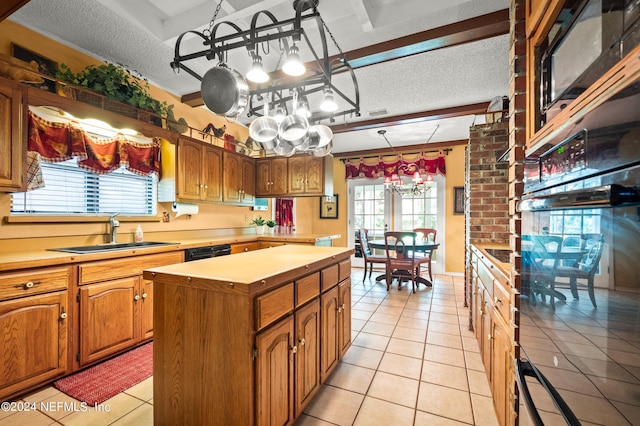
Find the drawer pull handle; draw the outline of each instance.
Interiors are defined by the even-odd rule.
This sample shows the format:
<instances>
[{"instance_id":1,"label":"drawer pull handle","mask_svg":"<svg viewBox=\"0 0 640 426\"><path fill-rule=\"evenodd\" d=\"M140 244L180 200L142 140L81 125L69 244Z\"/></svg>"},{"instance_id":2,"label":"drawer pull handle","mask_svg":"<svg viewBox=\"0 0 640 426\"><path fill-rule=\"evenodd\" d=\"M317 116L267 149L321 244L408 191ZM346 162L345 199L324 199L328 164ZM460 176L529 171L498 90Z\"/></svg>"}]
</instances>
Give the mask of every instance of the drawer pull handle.
<instances>
[{"instance_id":1,"label":"drawer pull handle","mask_svg":"<svg viewBox=\"0 0 640 426\"><path fill-rule=\"evenodd\" d=\"M137 293L134 297L134 300L137 301L141 298L140 297Z\"/></svg>"},{"instance_id":2,"label":"drawer pull handle","mask_svg":"<svg viewBox=\"0 0 640 426\"><path fill-rule=\"evenodd\" d=\"M66 319L68 315L67 314L64 310L64 308L62 308L62 311L60 315L60 319Z\"/></svg>"},{"instance_id":3,"label":"drawer pull handle","mask_svg":"<svg viewBox=\"0 0 640 426\"><path fill-rule=\"evenodd\" d=\"M143 292L142 297L144 299L146 299L148 296L146 292Z\"/></svg>"},{"instance_id":4,"label":"drawer pull handle","mask_svg":"<svg viewBox=\"0 0 640 426\"><path fill-rule=\"evenodd\" d=\"M41 281L28 281L28 282L21 284L16 285L13 287L18 288L22 288L26 290L30 289L37 285L41 284Z\"/></svg>"},{"instance_id":5,"label":"drawer pull handle","mask_svg":"<svg viewBox=\"0 0 640 426\"><path fill-rule=\"evenodd\" d=\"M299 342L301 346L304 346L306 342L304 338L300 338Z\"/></svg>"}]
</instances>

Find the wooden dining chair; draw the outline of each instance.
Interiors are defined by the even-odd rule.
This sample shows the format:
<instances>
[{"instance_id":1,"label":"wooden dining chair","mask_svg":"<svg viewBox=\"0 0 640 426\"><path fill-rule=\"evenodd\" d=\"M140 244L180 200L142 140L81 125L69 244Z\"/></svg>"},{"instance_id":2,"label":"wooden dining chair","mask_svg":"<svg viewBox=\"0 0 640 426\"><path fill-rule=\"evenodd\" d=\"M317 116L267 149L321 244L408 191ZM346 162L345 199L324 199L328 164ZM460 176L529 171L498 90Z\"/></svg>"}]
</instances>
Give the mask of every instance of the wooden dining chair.
<instances>
[{"instance_id":1,"label":"wooden dining chair","mask_svg":"<svg viewBox=\"0 0 640 426\"><path fill-rule=\"evenodd\" d=\"M555 310L555 299L565 297L556 291L555 286L555 282L556 272L559 266L560 254L562 243L562 237L553 235L522 235L523 244L522 257L522 276L523 284L529 287L522 293L529 296L530 305L536 306L536 298L539 294L544 302L546 299L546 294L550 296L551 309ZM525 241L527 245L527 250L524 249Z\"/></svg>"},{"instance_id":2,"label":"wooden dining chair","mask_svg":"<svg viewBox=\"0 0 640 426\"><path fill-rule=\"evenodd\" d=\"M416 254L416 258L420 260L421 269L425 264L428 268L429 278L432 283L433 282L432 271L432 253L420 252ZM436 240L437 230L430 228L416 228L412 231L417 233L419 237L423 241L427 241L429 234L433 234L433 242L437 241Z\"/></svg>"},{"instance_id":3,"label":"wooden dining chair","mask_svg":"<svg viewBox=\"0 0 640 426\"><path fill-rule=\"evenodd\" d=\"M403 281L411 277L412 287L412 292L416 293L416 279L419 273L420 260L415 257L416 251L416 241L417 233L406 231L398 232L388 231L384 233L385 241L385 247L387 260L386 267L386 273L387 291L389 290L394 278L398 278L398 288L399 290Z\"/></svg>"},{"instance_id":4,"label":"wooden dining chair","mask_svg":"<svg viewBox=\"0 0 640 426\"><path fill-rule=\"evenodd\" d=\"M369 265L369 278L371 278L373 266L375 264L384 264L386 268L387 256L383 255L373 255L369 245L368 238L368 230L363 228L358 230L358 235L360 243L360 249L362 253L364 261L365 269L363 279L363 283L366 278L367 272L367 265Z\"/></svg>"},{"instance_id":5,"label":"wooden dining chair","mask_svg":"<svg viewBox=\"0 0 640 426\"><path fill-rule=\"evenodd\" d=\"M557 278L563 277L569 279L569 287L574 298L579 300L578 291L578 285L586 286L589 296L594 308L597 308L594 290L594 280L603 251L604 245L604 235L599 233L594 234L582 234L581 239L580 248L583 254L572 266L559 265L555 273ZM578 280L586 280L586 283L579 283ZM563 283L555 282L556 286Z\"/></svg>"}]
</instances>

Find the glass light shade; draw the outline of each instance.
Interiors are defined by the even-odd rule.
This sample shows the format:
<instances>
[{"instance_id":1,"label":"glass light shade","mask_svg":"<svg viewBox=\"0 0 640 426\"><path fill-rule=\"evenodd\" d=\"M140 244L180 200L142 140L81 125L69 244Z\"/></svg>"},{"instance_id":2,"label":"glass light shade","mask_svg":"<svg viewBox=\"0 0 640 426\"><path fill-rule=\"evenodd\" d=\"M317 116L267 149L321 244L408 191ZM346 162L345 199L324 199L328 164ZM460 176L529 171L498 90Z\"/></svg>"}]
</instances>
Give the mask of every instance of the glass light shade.
<instances>
[{"instance_id":1,"label":"glass light shade","mask_svg":"<svg viewBox=\"0 0 640 426\"><path fill-rule=\"evenodd\" d=\"M258 55L254 55L253 60L252 67L246 75L246 78L251 81L257 83L261 83L268 82L269 78L268 74L264 71L262 63L262 58Z\"/></svg>"},{"instance_id":2,"label":"glass light shade","mask_svg":"<svg viewBox=\"0 0 640 426\"><path fill-rule=\"evenodd\" d=\"M422 179L420 174L417 170L414 174L412 179L414 183L418 184L422 183Z\"/></svg>"},{"instance_id":3,"label":"glass light shade","mask_svg":"<svg viewBox=\"0 0 640 426\"><path fill-rule=\"evenodd\" d=\"M331 89L326 89L323 101L320 106L321 110L327 112L333 112L337 110L338 106L334 100L333 93Z\"/></svg>"},{"instance_id":4,"label":"glass light shade","mask_svg":"<svg viewBox=\"0 0 640 426\"><path fill-rule=\"evenodd\" d=\"M292 45L289 51L288 58L282 68L285 73L292 76L299 76L305 73L306 69L304 65L301 63L299 54L297 46Z\"/></svg>"}]
</instances>

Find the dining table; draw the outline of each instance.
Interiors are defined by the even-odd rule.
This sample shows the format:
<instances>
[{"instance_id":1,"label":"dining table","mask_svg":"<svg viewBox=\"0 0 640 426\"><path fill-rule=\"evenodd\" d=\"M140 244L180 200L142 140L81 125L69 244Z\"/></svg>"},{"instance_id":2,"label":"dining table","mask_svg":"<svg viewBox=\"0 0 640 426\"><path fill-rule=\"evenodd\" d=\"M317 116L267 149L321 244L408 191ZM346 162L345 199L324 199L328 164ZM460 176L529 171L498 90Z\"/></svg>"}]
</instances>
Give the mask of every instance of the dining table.
<instances>
[{"instance_id":1,"label":"dining table","mask_svg":"<svg viewBox=\"0 0 640 426\"><path fill-rule=\"evenodd\" d=\"M428 241L416 241L415 246L415 251L417 252L428 253L430 257L433 251L439 247L439 243ZM371 249L386 250L385 240L381 239L377 240L369 240L369 245ZM432 287L432 284L430 280L420 275L416 279L417 282L423 284L428 287ZM375 279L376 282L386 280L386 273L384 274L378 275Z\"/></svg>"}]
</instances>

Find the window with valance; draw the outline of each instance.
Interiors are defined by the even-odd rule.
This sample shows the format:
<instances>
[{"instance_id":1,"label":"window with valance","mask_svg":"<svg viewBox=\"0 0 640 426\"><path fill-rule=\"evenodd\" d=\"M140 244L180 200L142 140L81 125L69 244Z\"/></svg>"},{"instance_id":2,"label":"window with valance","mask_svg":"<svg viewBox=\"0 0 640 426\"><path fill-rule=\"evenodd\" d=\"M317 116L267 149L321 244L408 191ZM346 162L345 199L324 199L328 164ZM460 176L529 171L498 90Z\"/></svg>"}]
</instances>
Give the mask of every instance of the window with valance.
<instances>
[{"instance_id":1,"label":"window with valance","mask_svg":"<svg viewBox=\"0 0 640 426\"><path fill-rule=\"evenodd\" d=\"M390 177L395 174L399 176L406 176L413 177L417 171L422 175L432 175L437 174L446 175L445 157L443 151L434 156L428 156L423 152L415 154L403 154L387 156L381 156L374 158L346 159L345 164L345 176L347 180L352 179L367 178L372 179Z\"/></svg>"}]
</instances>

